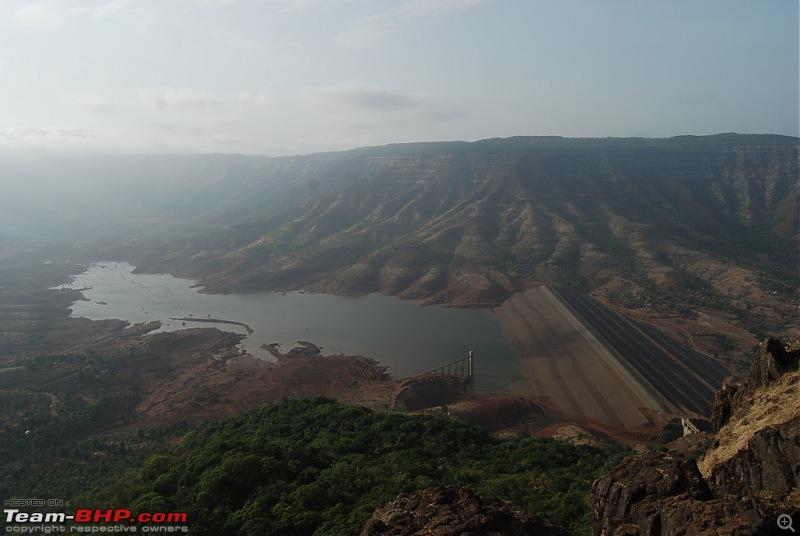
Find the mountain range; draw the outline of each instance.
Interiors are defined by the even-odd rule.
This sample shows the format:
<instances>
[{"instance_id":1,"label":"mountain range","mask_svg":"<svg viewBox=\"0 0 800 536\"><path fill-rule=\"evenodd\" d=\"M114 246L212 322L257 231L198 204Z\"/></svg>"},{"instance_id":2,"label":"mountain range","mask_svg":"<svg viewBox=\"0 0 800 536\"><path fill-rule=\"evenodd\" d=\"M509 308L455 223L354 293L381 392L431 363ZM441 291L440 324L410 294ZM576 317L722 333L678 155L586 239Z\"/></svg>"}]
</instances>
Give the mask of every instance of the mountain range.
<instances>
[{"instance_id":1,"label":"mountain range","mask_svg":"<svg viewBox=\"0 0 800 536\"><path fill-rule=\"evenodd\" d=\"M345 294L376 292L454 306L495 306L515 292L539 283L556 283L594 295L610 304L664 314L696 315L701 307L724 311L753 334L783 334L796 322L798 291L798 139L786 136L722 134L655 139L521 137L473 142L414 143L284 158L232 155L86 157L44 162L3 162L4 175L35 187L11 189L2 214L4 230L38 238L91 239L91 254L132 260L142 271L168 272L198 280L210 291L247 291L303 288Z\"/></svg>"}]
</instances>

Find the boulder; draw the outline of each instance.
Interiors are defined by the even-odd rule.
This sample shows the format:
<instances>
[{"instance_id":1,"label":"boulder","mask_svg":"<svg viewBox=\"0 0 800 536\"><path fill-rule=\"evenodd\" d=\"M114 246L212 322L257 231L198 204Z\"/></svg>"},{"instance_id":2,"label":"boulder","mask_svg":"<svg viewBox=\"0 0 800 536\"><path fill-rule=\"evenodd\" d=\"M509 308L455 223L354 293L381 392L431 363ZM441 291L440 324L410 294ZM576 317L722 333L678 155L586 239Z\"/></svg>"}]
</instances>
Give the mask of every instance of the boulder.
<instances>
[{"instance_id":1,"label":"boulder","mask_svg":"<svg viewBox=\"0 0 800 536\"><path fill-rule=\"evenodd\" d=\"M759 389L772 385L786 374L799 369L800 349L787 350L783 343L779 339L767 338L760 345L748 376L739 384L727 385L717 393L712 411L712 421L716 430L720 430L733 416L748 411L752 399Z\"/></svg>"},{"instance_id":2,"label":"boulder","mask_svg":"<svg viewBox=\"0 0 800 536\"><path fill-rule=\"evenodd\" d=\"M695 462L675 453L658 453L642 456L633 456L626 459L616 468L595 482L590 495L590 511L592 518L592 535L665 536L695 534L751 535L767 529L770 521L764 519L753 501L730 501L716 499L700 473Z\"/></svg>"},{"instance_id":3,"label":"boulder","mask_svg":"<svg viewBox=\"0 0 800 536\"><path fill-rule=\"evenodd\" d=\"M800 417L790 422L766 428L754 434L747 443L746 447L740 450L729 460L713 468L709 479L712 487L720 494L739 496L743 494L754 496L773 493L785 496L800 487Z\"/></svg>"},{"instance_id":4,"label":"boulder","mask_svg":"<svg viewBox=\"0 0 800 536\"><path fill-rule=\"evenodd\" d=\"M567 536L573 533L522 511L511 503L499 500L485 500L468 490L457 488L431 488L407 494L401 494L392 502L377 510L364 527L361 536L508 536L526 536L534 534L545 536Z\"/></svg>"},{"instance_id":5,"label":"boulder","mask_svg":"<svg viewBox=\"0 0 800 536\"><path fill-rule=\"evenodd\" d=\"M627 458L616 468L595 482L590 495L590 509L593 535L664 535L711 534L739 535L784 533L775 525L780 514L792 515L797 525L800 513L798 484L800 480L800 406L797 399L798 376L788 374L798 370L798 349L787 349L779 340L767 339L761 344L749 374L740 384L727 386L717 393L712 419L718 432L714 447L702 462L711 476L706 482L694 461L676 453L660 453Z\"/></svg>"}]
</instances>

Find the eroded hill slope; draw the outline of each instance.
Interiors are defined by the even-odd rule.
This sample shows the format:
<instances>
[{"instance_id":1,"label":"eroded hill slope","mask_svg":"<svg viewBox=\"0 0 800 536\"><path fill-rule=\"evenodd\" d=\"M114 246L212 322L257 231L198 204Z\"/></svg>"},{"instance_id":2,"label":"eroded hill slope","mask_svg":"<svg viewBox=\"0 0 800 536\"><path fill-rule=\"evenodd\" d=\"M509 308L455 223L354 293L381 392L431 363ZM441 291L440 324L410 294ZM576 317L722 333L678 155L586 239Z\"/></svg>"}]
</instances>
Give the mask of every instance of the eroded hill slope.
<instances>
[{"instance_id":1,"label":"eroded hill slope","mask_svg":"<svg viewBox=\"0 0 800 536\"><path fill-rule=\"evenodd\" d=\"M495 305L534 282L555 282L594 294L609 303L656 312L701 315L704 307L725 311L752 332L785 333L797 314L791 306L797 293L798 187L798 142L793 137L720 135L659 140L607 139L516 138L468 143L400 145L330 154L315 163L336 169L337 188L321 188L323 194L256 217L251 209L249 222L189 238L167 241L156 247L126 244L125 252L142 270L169 271L201 280L213 291L241 291L306 288L346 294L375 292L449 305ZM308 181L302 166L296 166L295 183ZM324 169L316 167L313 180L326 184Z\"/></svg>"}]
</instances>

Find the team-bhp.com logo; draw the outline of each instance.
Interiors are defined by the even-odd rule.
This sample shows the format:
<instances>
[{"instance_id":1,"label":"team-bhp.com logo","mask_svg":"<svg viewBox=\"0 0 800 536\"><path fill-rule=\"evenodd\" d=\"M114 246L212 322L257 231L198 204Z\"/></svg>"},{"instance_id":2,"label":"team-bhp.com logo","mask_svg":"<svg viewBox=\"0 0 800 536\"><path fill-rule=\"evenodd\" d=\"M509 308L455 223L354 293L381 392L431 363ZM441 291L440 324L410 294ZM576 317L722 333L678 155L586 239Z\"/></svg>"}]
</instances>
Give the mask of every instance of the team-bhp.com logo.
<instances>
[{"instance_id":1,"label":"team-bhp.com logo","mask_svg":"<svg viewBox=\"0 0 800 536\"><path fill-rule=\"evenodd\" d=\"M43 534L73 532L94 533L104 533L108 532L121 533L127 532L162 533L188 532L187 522L188 517L186 512L142 512L135 514L130 509L96 509L78 508L73 515L62 512L24 512L15 508L4 508L5 533L34 534Z\"/></svg>"}]
</instances>

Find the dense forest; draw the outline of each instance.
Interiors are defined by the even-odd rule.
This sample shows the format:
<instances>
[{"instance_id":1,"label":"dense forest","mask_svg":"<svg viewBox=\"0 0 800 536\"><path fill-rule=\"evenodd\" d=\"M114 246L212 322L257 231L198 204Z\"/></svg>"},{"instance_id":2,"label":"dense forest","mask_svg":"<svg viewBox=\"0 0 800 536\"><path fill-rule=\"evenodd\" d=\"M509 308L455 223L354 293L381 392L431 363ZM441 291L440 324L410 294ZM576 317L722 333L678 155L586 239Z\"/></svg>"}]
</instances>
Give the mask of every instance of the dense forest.
<instances>
[{"instance_id":1,"label":"dense forest","mask_svg":"<svg viewBox=\"0 0 800 536\"><path fill-rule=\"evenodd\" d=\"M587 495L592 481L622 459L619 447L575 445L550 439L496 439L483 430L442 415L402 415L317 399L287 399L204 426L138 433L124 441L85 441L33 452L22 449L15 452L19 462L28 461L26 478L16 483L29 489L0 489L4 496L66 496L73 505L129 508L136 511L187 511L191 533L225 535L357 534L375 509L402 493L439 485L467 487L481 496L511 500L525 510L582 532L588 530ZM152 447L171 435L182 439L172 447Z\"/></svg>"}]
</instances>

